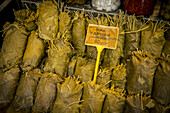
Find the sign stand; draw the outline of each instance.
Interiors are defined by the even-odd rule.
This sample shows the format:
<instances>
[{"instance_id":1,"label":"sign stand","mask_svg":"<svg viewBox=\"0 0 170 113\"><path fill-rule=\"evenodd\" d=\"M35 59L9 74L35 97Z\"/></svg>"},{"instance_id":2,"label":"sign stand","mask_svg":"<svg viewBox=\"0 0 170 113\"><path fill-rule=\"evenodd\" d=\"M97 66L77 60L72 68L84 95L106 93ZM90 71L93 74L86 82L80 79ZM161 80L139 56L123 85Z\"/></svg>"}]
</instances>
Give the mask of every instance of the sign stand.
<instances>
[{"instance_id":1,"label":"sign stand","mask_svg":"<svg viewBox=\"0 0 170 113\"><path fill-rule=\"evenodd\" d=\"M97 59L96 63L94 76L93 81L94 85L96 82L97 76L99 64L100 58L101 53L104 48L105 47L97 46L96 45L97 51Z\"/></svg>"},{"instance_id":2,"label":"sign stand","mask_svg":"<svg viewBox=\"0 0 170 113\"><path fill-rule=\"evenodd\" d=\"M85 45L94 46L97 48L97 59L96 63L94 76L93 81L94 85L96 82L97 76L99 64L100 59L100 55L102 51L104 48L115 49L117 48L117 44L119 32L119 28L118 27L114 27L99 25L89 24L86 37Z\"/></svg>"}]
</instances>

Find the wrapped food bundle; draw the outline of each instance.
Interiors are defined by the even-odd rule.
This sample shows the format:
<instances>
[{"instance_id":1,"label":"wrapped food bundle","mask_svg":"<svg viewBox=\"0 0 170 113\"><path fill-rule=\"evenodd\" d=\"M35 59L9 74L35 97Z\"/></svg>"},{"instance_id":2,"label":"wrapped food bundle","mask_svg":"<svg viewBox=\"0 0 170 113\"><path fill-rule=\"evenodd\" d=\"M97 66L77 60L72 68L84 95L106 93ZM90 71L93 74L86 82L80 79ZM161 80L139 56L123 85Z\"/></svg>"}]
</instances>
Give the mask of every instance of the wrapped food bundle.
<instances>
[{"instance_id":1,"label":"wrapped food bundle","mask_svg":"<svg viewBox=\"0 0 170 113\"><path fill-rule=\"evenodd\" d=\"M87 21L86 24L87 22L86 27L87 29L89 24L104 25L109 25L109 22L107 18L103 16L99 17L100 16L99 14L97 18L95 18L91 13L90 18L88 18L85 20ZM87 52L86 53L88 57L95 59L97 59L97 48L93 46L87 46ZM100 59L100 61L102 61L104 57L105 49L101 52Z\"/></svg>"},{"instance_id":2,"label":"wrapped food bundle","mask_svg":"<svg viewBox=\"0 0 170 113\"><path fill-rule=\"evenodd\" d=\"M26 109L17 111L15 111L15 109L11 103L10 106L7 108L6 108L4 112L1 113L31 113L31 107L30 109Z\"/></svg>"},{"instance_id":3,"label":"wrapped food bundle","mask_svg":"<svg viewBox=\"0 0 170 113\"><path fill-rule=\"evenodd\" d=\"M104 59L102 64L103 68L107 68L111 70L118 64L121 56L123 56L123 52L124 44L125 35L123 34L119 34L117 45L117 48L115 49L106 49L105 56L104 54ZM124 17L124 12L121 12L120 10L119 15L120 16L114 15L112 19L112 17L108 17L111 18L110 25L111 26L115 27L119 27L119 33L123 32L124 30L124 26L126 22L126 13Z\"/></svg>"},{"instance_id":4,"label":"wrapped food bundle","mask_svg":"<svg viewBox=\"0 0 170 113\"><path fill-rule=\"evenodd\" d=\"M66 13L65 7L63 12L64 3L61 3L61 6L59 16L59 32L63 34L66 32L66 37L70 40L72 40L72 36L71 34L72 32L71 33L72 23L72 19L70 14L69 13L71 12L67 11Z\"/></svg>"},{"instance_id":5,"label":"wrapped food bundle","mask_svg":"<svg viewBox=\"0 0 170 113\"><path fill-rule=\"evenodd\" d=\"M108 68L106 69L112 70L115 66L116 68L116 64L117 66L120 60L121 52L120 54L120 49L110 50L112 49L106 49L105 56L104 54L104 59L102 65L103 68Z\"/></svg>"},{"instance_id":6,"label":"wrapped food bundle","mask_svg":"<svg viewBox=\"0 0 170 113\"><path fill-rule=\"evenodd\" d=\"M87 14L86 23L86 30L88 28L89 24L93 24L97 25L98 23L96 16L95 18L94 15L92 13L91 14Z\"/></svg>"},{"instance_id":7,"label":"wrapped food bundle","mask_svg":"<svg viewBox=\"0 0 170 113\"><path fill-rule=\"evenodd\" d=\"M11 103L15 95L16 90L19 80L20 74L20 70L17 66L11 69L6 71L7 72L1 73L0 74L0 108L4 107Z\"/></svg>"},{"instance_id":8,"label":"wrapped food bundle","mask_svg":"<svg viewBox=\"0 0 170 113\"><path fill-rule=\"evenodd\" d=\"M64 82L61 84L57 84L57 95L52 112L55 113L79 113L79 107L80 107L79 103L81 102L80 100L82 95L82 91L83 85L78 81L74 78L73 77L70 77L66 78Z\"/></svg>"},{"instance_id":9,"label":"wrapped food bundle","mask_svg":"<svg viewBox=\"0 0 170 113\"><path fill-rule=\"evenodd\" d=\"M36 11L33 11L28 8L27 9L23 9L18 11L14 11L15 18L17 22L18 22L25 26L28 31L31 31L36 29L37 27L36 23L35 22L37 18L37 13L34 12Z\"/></svg>"},{"instance_id":10,"label":"wrapped food bundle","mask_svg":"<svg viewBox=\"0 0 170 113\"><path fill-rule=\"evenodd\" d=\"M106 95L105 91L105 87L106 86L102 85L95 84L91 81L84 83L84 87L82 101L83 99L81 110L80 108L81 113L100 113L102 112L102 108L105 96Z\"/></svg>"},{"instance_id":11,"label":"wrapped food bundle","mask_svg":"<svg viewBox=\"0 0 170 113\"><path fill-rule=\"evenodd\" d=\"M149 22L149 27L143 31L142 30L141 39L140 49L146 51L147 51L156 56L156 57L160 57L165 41L164 34L165 30L164 25L165 27L165 23L161 22L158 22L158 20L155 24L151 22L150 24Z\"/></svg>"},{"instance_id":12,"label":"wrapped food bundle","mask_svg":"<svg viewBox=\"0 0 170 113\"><path fill-rule=\"evenodd\" d=\"M113 71L112 73L111 80L112 80L111 85L112 87L114 85L115 90L117 88L121 89L125 89L126 82L126 78L127 74L126 71L126 67L125 66L127 65L122 64L117 66L116 66Z\"/></svg>"},{"instance_id":13,"label":"wrapped food bundle","mask_svg":"<svg viewBox=\"0 0 170 113\"><path fill-rule=\"evenodd\" d=\"M170 9L170 1L168 0L164 0L160 2L163 2L161 3L160 16L161 16L165 19L170 20L170 13L169 15Z\"/></svg>"},{"instance_id":14,"label":"wrapped food bundle","mask_svg":"<svg viewBox=\"0 0 170 113\"><path fill-rule=\"evenodd\" d=\"M168 106L164 106L158 103L157 102L153 109L151 109L151 113L170 113L170 105Z\"/></svg>"},{"instance_id":15,"label":"wrapped food bundle","mask_svg":"<svg viewBox=\"0 0 170 113\"><path fill-rule=\"evenodd\" d=\"M33 68L38 66L41 61L43 56L45 52L45 45L43 40L38 38L38 33L36 31L32 31L30 36L29 36L25 52L24 53L23 60L23 64L22 69L25 70L31 70Z\"/></svg>"},{"instance_id":16,"label":"wrapped food bundle","mask_svg":"<svg viewBox=\"0 0 170 113\"><path fill-rule=\"evenodd\" d=\"M20 63L21 61L22 55L23 57L23 51L24 53L27 37L28 33L26 32L25 27L22 26L15 22L12 24L7 23L4 25L4 29L5 33L4 31L5 36L3 40L3 44L1 49L0 58L0 70L2 69L3 71L7 70Z\"/></svg>"},{"instance_id":17,"label":"wrapped food bundle","mask_svg":"<svg viewBox=\"0 0 170 113\"><path fill-rule=\"evenodd\" d=\"M166 34L166 38L165 36L166 40L170 40L170 29L167 29Z\"/></svg>"},{"instance_id":18,"label":"wrapped food bundle","mask_svg":"<svg viewBox=\"0 0 170 113\"><path fill-rule=\"evenodd\" d=\"M78 78L79 78L81 82L87 82L91 80L92 80L94 74L95 66L95 60L94 59L90 59L79 57L77 59L76 68L75 66L75 71L74 75Z\"/></svg>"},{"instance_id":19,"label":"wrapped food bundle","mask_svg":"<svg viewBox=\"0 0 170 113\"><path fill-rule=\"evenodd\" d=\"M14 111L18 112L21 111L26 111L24 110L31 112L31 109L33 105L35 97L35 93L39 80L40 79L42 75L40 70L38 69L34 69L28 72L23 73L21 76L19 84L17 88L17 89L14 100L13 101L11 107L13 107Z\"/></svg>"},{"instance_id":20,"label":"wrapped food bundle","mask_svg":"<svg viewBox=\"0 0 170 113\"><path fill-rule=\"evenodd\" d=\"M77 57L75 56L74 55L69 63L68 70L67 74L69 75L67 76L73 76L74 74L77 61Z\"/></svg>"},{"instance_id":21,"label":"wrapped food bundle","mask_svg":"<svg viewBox=\"0 0 170 113\"><path fill-rule=\"evenodd\" d=\"M149 113L149 109L154 107L155 105L155 104L154 100L150 99L150 96L142 95L137 94L137 95L128 96L126 100L126 104L125 108L124 113Z\"/></svg>"},{"instance_id":22,"label":"wrapped food bundle","mask_svg":"<svg viewBox=\"0 0 170 113\"><path fill-rule=\"evenodd\" d=\"M170 40L166 40L165 45L164 45L162 53L165 55L170 55Z\"/></svg>"},{"instance_id":23,"label":"wrapped food bundle","mask_svg":"<svg viewBox=\"0 0 170 113\"><path fill-rule=\"evenodd\" d=\"M111 89L106 89L106 97L103 108L103 112L101 113L123 113L123 112L125 105L125 96L123 92L123 89L121 93L115 91L113 86Z\"/></svg>"},{"instance_id":24,"label":"wrapped food bundle","mask_svg":"<svg viewBox=\"0 0 170 113\"><path fill-rule=\"evenodd\" d=\"M128 94L136 94L141 92L142 90L145 94L150 95L152 91L153 81L154 74L158 64L154 56L147 52L139 51L134 51L132 54L132 55L129 62L127 64L127 85L126 87Z\"/></svg>"},{"instance_id":25,"label":"wrapped food bundle","mask_svg":"<svg viewBox=\"0 0 170 113\"><path fill-rule=\"evenodd\" d=\"M75 49L80 56L84 56L85 50L85 41L86 25L86 18L84 16L84 12L80 12L82 13L80 15L78 11L76 12L75 13L73 24L72 33L72 41L73 45L75 48Z\"/></svg>"},{"instance_id":26,"label":"wrapped food bundle","mask_svg":"<svg viewBox=\"0 0 170 113\"><path fill-rule=\"evenodd\" d=\"M87 56L91 58L96 59L97 57L97 51L96 47L91 46L87 46ZM88 28L89 24L93 24L97 25L97 19L91 14L89 18L87 16L86 21L86 30ZM101 57L103 56L102 54Z\"/></svg>"},{"instance_id":27,"label":"wrapped food bundle","mask_svg":"<svg viewBox=\"0 0 170 113\"><path fill-rule=\"evenodd\" d=\"M165 56L170 55L170 30L169 28L166 32L166 38L165 36L166 40L166 41L163 48L162 52Z\"/></svg>"},{"instance_id":28,"label":"wrapped food bundle","mask_svg":"<svg viewBox=\"0 0 170 113\"><path fill-rule=\"evenodd\" d=\"M51 73L46 72L46 73L43 74L41 78L37 87L35 99L34 104L32 110L35 113L40 113L38 112L45 113L46 113L52 110L53 105L55 100L57 89L56 91L57 85L57 84L63 82L64 80L58 75Z\"/></svg>"},{"instance_id":29,"label":"wrapped food bundle","mask_svg":"<svg viewBox=\"0 0 170 113\"><path fill-rule=\"evenodd\" d=\"M111 75L111 71L106 69L106 68L103 69L101 68L98 73L97 78L97 79L96 83L100 85L104 85L108 88L110 84L108 84L112 81L110 81Z\"/></svg>"},{"instance_id":30,"label":"wrapped food bundle","mask_svg":"<svg viewBox=\"0 0 170 113\"><path fill-rule=\"evenodd\" d=\"M134 16L136 15L131 16L127 17L127 22L126 27L127 31L126 29L127 32L131 32L133 33L129 33L125 34L125 40L124 55L126 61L129 57L131 52L135 51L139 48L140 36L140 31L136 32L134 32L132 31L136 31L140 29L141 25L141 24L138 19Z\"/></svg>"},{"instance_id":31,"label":"wrapped food bundle","mask_svg":"<svg viewBox=\"0 0 170 113\"><path fill-rule=\"evenodd\" d=\"M44 1L43 3L37 6L38 19L37 26L38 24L38 29L40 38L47 40L50 40L55 38L58 32L58 9L57 4L55 4L51 1Z\"/></svg>"},{"instance_id":32,"label":"wrapped food bundle","mask_svg":"<svg viewBox=\"0 0 170 113\"><path fill-rule=\"evenodd\" d=\"M98 25L102 25L109 26L109 20L106 16L105 18L105 15L100 16L99 14L97 18Z\"/></svg>"},{"instance_id":33,"label":"wrapped food bundle","mask_svg":"<svg viewBox=\"0 0 170 113\"><path fill-rule=\"evenodd\" d=\"M47 52L48 54L48 56L45 62L44 69L44 71L53 72L54 72L59 75L62 76L66 76L67 68L69 64L70 59L72 55L72 45L67 41L69 40L65 39L64 35L61 37L60 38L60 34L57 38L49 42L49 48Z\"/></svg>"},{"instance_id":34,"label":"wrapped food bundle","mask_svg":"<svg viewBox=\"0 0 170 113\"><path fill-rule=\"evenodd\" d=\"M161 59L160 62L160 63L156 72L154 80L153 96L153 97L156 101L166 106L169 105L170 105L170 89L169 85L170 87L170 81L169 83L170 77L170 57L165 57Z\"/></svg>"}]
</instances>

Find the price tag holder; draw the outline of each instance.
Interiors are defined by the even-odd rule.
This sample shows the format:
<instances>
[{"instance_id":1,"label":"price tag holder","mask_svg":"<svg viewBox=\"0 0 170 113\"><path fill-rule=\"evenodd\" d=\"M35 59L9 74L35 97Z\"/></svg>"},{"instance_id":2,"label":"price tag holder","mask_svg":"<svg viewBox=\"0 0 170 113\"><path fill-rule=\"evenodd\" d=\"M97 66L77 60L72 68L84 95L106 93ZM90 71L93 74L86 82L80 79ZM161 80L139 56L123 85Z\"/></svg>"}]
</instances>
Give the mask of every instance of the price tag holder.
<instances>
[{"instance_id":1,"label":"price tag holder","mask_svg":"<svg viewBox=\"0 0 170 113\"><path fill-rule=\"evenodd\" d=\"M86 45L90 46L94 46L96 47L98 52L96 64L94 76L94 77L93 81L95 85L96 81L97 75L99 65L100 55L103 49L106 48L111 49L115 49L117 48L117 44L119 32L119 28L117 27L106 26L100 25L89 24L86 37L85 44Z\"/></svg>"}]
</instances>

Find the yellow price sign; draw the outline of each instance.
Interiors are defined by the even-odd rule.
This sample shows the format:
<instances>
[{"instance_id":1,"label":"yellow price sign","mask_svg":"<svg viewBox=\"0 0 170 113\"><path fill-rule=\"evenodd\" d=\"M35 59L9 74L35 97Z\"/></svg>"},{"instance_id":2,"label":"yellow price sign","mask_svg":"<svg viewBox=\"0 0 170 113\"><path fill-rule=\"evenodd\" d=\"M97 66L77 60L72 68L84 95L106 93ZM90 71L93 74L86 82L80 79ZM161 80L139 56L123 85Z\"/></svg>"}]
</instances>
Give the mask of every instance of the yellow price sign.
<instances>
[{"instance_id":1,"label":"yellow price sign","mask_svg":"<svg viewBox=\"0 0 170 113\"><path fill-rule=\"evenodd\" d=\"M117 45L117 43L119 32L119 28L117 27L106 26L100 25L89 24L86 37L85 43L86 45L95 46L101 46L105 48L114 49L116 49Z\"/></svg>"},{"instance_id":2,"label":"yellow price sign","mask_svg":"<svg viewBox=\"0 0 170 113\"><path fill-rule=\"evenodd\" d=\"M115 49L117 48L117 44L119 32L119 28L117 27L106 26L100 25L89 24L86 37L85 44L86 45L92 46L96 46L98 52L96 64L94 76L94 77L93 81L95 85L96 81L97 75L99 65L100 55L103 49L106 48L111 49Z\"/></svg>"}]
</instances>

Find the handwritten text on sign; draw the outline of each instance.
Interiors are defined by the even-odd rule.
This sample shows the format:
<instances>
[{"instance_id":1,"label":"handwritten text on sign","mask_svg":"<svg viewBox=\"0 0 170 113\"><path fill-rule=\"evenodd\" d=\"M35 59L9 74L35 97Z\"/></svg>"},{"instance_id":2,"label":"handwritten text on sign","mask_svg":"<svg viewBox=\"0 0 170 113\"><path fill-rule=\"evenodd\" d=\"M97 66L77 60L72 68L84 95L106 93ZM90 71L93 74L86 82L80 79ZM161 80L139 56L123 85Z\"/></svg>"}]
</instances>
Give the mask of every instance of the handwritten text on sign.
<instances>
[{"instance_id":1,"label":"handwritten text on sign","mask_svg":"<svg viewBox=\"0 0 170 113\"><path fill-rule=\"evenodd\" d=\"M118 27L114 27L99 25L89 24L87 32L85 44L87 45L94 46L103 46L105 48L116 49L117 45L117 42L119 33L119 29Z\"/></svg>"}]
</instances>

